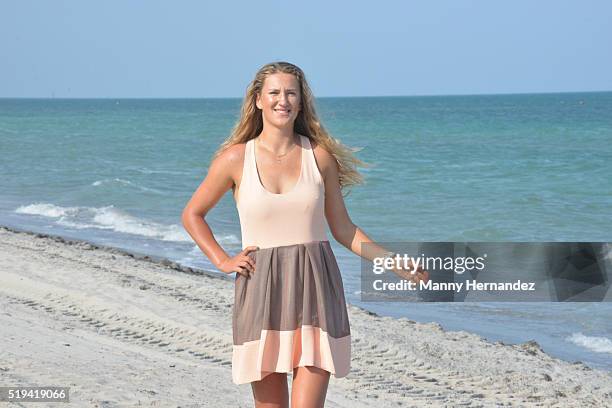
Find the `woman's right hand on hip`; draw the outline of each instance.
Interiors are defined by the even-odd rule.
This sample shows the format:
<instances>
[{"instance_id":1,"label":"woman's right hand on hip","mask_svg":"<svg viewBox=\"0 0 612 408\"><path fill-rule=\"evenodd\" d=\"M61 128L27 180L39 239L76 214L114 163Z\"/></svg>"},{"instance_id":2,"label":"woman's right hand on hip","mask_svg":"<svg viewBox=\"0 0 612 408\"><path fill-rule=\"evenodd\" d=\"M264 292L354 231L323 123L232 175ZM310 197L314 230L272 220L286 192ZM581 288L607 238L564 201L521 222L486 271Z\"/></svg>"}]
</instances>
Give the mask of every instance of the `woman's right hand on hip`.
<instances>
[{"instance_id":1,"label":"woman's right hand on hip","mask_svg":"<svg viewBox=\"0 0 612 408\"><path fill-rule=\"evenodd\" d=\"M255 272L255 262L248 254L253 251L258 250L258 246L249 246L244 249L239 253L233 257L229 258L222 263L219 267L221 271L228 274L234 272L236 272L248 278L248 277Z\"/></svg>"}]
</instances>

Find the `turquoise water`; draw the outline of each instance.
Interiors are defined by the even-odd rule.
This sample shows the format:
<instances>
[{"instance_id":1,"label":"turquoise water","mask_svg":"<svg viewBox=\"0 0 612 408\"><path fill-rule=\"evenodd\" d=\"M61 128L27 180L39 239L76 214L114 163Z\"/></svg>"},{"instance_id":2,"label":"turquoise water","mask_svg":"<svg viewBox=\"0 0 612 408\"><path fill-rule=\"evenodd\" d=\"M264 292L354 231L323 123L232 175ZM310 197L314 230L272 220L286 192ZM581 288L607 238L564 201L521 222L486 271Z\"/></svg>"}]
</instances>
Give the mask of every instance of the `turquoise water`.
<instances>
[{"instance_id":1,"label":"turquoise water","mask_svg":"<svg viewBox=\"0 0 612 408\"><path fill-rule=\"evenodd\" d=\"M612 92L604 93L428 97L324 98L317 101L322 121L334 135L350 146L361 147L358 157L374 166L363 170L367 184L353 189L346 201L352 220L377 241L612 241L612 205ZM212 154L229 133L240 109L240 99L169 100L62 100L0 99L0 192L0 224L85 239L140 252L161 255L190 266L213 269L180 225L180 212L205 175ZM612 329L610 304L409 304L360 303L359 298L359 258L332 242L342 269L348 301L383 314L424 321L436 320L446 327L474 331L489 338L515 342L537 339L548 353L570 361L581 360L597 367L612 369ZM219 242L230 254L240 249L240 229L232 194L227 194L207 217Z\"/></svg>"}]
</instances>

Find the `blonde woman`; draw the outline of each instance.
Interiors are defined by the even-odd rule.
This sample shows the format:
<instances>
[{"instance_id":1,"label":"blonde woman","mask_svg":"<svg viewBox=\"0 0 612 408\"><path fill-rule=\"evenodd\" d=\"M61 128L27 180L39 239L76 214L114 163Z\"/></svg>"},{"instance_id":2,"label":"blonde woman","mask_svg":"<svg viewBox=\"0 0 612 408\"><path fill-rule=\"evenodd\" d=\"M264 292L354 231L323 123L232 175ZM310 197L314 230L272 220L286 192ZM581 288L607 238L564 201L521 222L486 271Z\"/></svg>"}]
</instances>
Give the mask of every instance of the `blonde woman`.
<instances>
[{"instance_id":1,"label":"blonde woman","mask_svg":"<svg viewBox=\"0 0 612 408\"><path fill-rule=\"evenodd\" d=\"M390 256L386 249L373 243L368 254L362 253L362 243L371 243L370 238L350 220L340 190L363 181L355 167L365 164L352 155L351 150L330 136L317 117L312 93L301 69L287 62L274 62L262 67L248 87L239 119L231 135L220 147L214 156L207 175L184 209L182 219L185 228L199 247L218 269L227 274L235 272L235 299L232 322L233 334L232 377L235 384L251 383L256 407L289 407L287 373L293 373L291 407L323 407L330 374L338 378L349 374L351 348L349 323L341 275L326 233L326 221L334 238L353 253L371 260L380 256ZM231 187L238 210L242 237L242 251L232 257L219 245L205 219L206 215ZM415 281L425 272L420 270L413 274L406 270L396 270L402 276Z\"/></svg>"}]
</instances>

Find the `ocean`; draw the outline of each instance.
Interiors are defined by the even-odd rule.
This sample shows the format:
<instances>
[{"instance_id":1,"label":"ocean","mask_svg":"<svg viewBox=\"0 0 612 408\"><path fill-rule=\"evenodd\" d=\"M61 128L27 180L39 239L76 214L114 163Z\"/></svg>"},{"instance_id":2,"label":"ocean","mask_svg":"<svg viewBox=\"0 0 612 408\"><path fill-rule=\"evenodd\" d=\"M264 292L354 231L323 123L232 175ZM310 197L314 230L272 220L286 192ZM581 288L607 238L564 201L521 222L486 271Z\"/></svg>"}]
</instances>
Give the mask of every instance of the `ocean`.
<instances>
[{"instance_id":1,"label":"ocean","mask_svg":"<svg viewBox=\"0 0 612 408\"><path fill-rule=\"evenodd\" d=\"M425 241L532 242L545 241L612 241L612 92L588 93L405 97L319 98L316 106L326 128L345 144L361 149L355 154L371 166L362 170L367 183L353 188L345 200L352 221L378 242ZM192 267L215 270L181 226L180 212L205 176L213 152L228 135L239 114L241 99L0 99L0 224L20 229L54 234L164 257ZM412 303L360 302L360 259L329 236L343 275L347 301L382 315L408 318L423 322L436 321L447 329L472 331L490 340L516 343L535 339L548 354L569 361L582 361L592 367L612 370L612 305L608 303ZM228 192L207 217L217 240L231 254L241 248L239 220L233 199Z\"/></svg>"}]
</instances>

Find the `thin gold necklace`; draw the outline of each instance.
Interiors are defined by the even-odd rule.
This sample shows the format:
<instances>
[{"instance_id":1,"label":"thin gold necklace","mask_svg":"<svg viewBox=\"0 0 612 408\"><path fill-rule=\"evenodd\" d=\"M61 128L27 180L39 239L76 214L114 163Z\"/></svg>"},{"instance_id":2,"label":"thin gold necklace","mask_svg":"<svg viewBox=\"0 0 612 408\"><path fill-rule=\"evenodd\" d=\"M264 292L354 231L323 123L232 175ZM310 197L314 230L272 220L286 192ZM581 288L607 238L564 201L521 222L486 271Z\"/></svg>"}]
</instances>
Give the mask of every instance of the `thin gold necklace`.
<instances>
[{"instance_id":1,"label":"thin gold necklace","mask_svg":"<svg viewBox=\"0 0 612 408\"><path fill-rule=\"evenodd\" d=\"M256 143L275 156L275 160L277 164L280 164L285 156L288 154L296 147L297 144L294 140L294 143L292 147L286 152L280 155L274 152L270 149L263 145L259 139L257 136Z\"/></svg>"}]
</instances>

